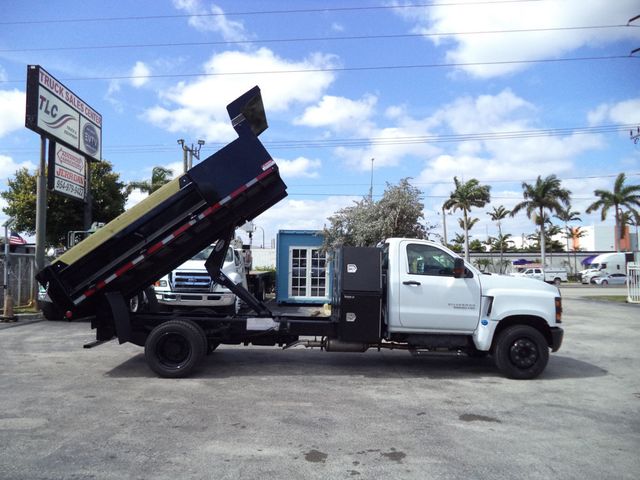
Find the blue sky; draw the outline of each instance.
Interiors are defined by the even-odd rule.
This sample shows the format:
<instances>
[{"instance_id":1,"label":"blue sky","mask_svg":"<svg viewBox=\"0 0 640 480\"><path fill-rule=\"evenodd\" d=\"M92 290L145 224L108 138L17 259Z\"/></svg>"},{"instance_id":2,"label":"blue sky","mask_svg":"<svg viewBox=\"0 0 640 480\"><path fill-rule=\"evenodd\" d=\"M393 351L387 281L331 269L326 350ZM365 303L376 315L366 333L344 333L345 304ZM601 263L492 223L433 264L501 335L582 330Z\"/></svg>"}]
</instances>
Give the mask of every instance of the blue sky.
<instances>
[{"instance_id":1,"label":"blue sky","mask_svg":"<svg viewBox=\"0 0 640 480\"><path fill-rule=\"evenodd\" d=\"M640 147L629 140L629 125L640 126L640 54L630 58L629 53L640 46L640 20L626 27L628 19L640 14L640 5L633 0L448 1L293 1L116 0L52 1L4 0L0 40L0 190L19 167L37 168L39 136L24 127L26 65L38 63L103 115L103 154L125 182L149 178L153 166L167 166L181 173L183 155L176 139L206 140L201 159L234 138L224 106L255 84L261 87L270 128L260 138L276 160L289 187L289 197L254 221L264 230L267 245L278 229L320 229L332 213L369 193L373 157L373 194L378 199L387 184L408 176L422 190L426 221L441 227L440 207L453 188L453 176L491 185L492 204L471 213L481 220L470 234L480 239L497 232L485 212L498 204L509 208L522 199L521 183L534 181L538 175L556 174L573 194L573 205L587 225L600 222L599 217L583 213L597 187L611 189L616 174L626 172L631 183L640 183ZM503 230L517 236L534 230L524 213L503 222ZM448 221L449 231L457 231L456 213ZM130 204L142 199L140 192L133 192Z\"/></svg>"}]
</instances>

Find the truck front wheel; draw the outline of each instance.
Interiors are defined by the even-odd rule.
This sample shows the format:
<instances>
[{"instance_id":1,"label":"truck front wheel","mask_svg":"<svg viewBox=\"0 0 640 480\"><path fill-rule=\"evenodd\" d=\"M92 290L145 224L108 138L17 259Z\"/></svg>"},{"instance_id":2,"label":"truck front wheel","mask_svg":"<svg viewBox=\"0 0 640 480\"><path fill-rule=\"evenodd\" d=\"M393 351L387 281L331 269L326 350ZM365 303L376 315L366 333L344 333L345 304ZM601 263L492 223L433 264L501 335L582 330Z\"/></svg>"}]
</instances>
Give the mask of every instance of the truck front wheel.
<instances>
[{"instance_id":1,"label":"truck front wheel","mask_svg":"<svg viewBox=\"0 0 640 480\"><path fill-rule=\"evenodd\" d=\"M178 378L188 376L202 359L206 349L206 339L202 330L199 326L190 321L182 320L171 320L161 324L152 330L145 343L145 357L150 368L161 377L170 378Z\"/></svg>"},{"instance_id":2,"label":"truck front wheel","mask_svg":"<svg viewBox=\"0 0 640 480\"><path fill-rule=\"evenodd\" d=\"M545 368L548 362L549 354L549 348L545 337L536 329L527 325L516 325L507 328L501 332L496 344L494 356L497 368L508 378L519 379L531 379L537 377Z\"/></svg>"}]
</instances>

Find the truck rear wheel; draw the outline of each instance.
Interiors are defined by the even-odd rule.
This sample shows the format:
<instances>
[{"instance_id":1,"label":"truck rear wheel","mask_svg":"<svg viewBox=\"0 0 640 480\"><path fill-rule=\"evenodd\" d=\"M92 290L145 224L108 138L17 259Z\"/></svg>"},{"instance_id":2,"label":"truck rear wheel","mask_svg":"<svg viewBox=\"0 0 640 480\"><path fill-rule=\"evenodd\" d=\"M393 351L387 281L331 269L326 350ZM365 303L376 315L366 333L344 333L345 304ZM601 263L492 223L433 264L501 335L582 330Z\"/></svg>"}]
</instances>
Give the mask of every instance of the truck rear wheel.
<instances>
[{"instance_id":1,"label":"truck rear wheel","mask_svg":"<svg viewBox=\"0 0 640 480\"><path fill-rule=\"evenodd\" d=\"M501 332L496 345L494 356L497 368L506 376L513 379L531 379L537 377L545 368L548 362L549 354L549 348L545 337L536 329L527 325L516 325L507 328Z\"/></svg>"},{"instance_id":2,"label":"truck rear wheel","mask_svg":"<svg viewBox=\"0 0 640 480\"><path fill-rule=\"evenodd\" d=\"M152 330L145 343L145 357L150 368L161 377L170 378L178 378L188 376L202 359L205 353L207 341L203 331L197 324L187 320L171 320L161 324Z\"/></svg>"},{"instance_id":3,"label":"truck rear wheel","mask_svg":"<svg viewBox=\"0 0 640 480\"><path fill-rule=\"evenodd\" d=\"M561 279L557 277L556 277L553 282L555 286L560 286L561 284Z\"/></svg>"}]
</instances>

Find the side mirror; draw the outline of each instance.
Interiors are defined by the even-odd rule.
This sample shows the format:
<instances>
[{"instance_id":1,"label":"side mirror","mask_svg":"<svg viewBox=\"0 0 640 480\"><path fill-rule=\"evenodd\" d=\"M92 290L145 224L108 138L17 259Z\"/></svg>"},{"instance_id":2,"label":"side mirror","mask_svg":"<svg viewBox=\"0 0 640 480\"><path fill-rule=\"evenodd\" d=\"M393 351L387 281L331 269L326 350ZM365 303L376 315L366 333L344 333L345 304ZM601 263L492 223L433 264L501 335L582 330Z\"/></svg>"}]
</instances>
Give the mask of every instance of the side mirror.
<instances>
[{"instance_id":1,"label":"side mirror","mask_svg":"<svg viewBox=\"0 0 640 480\"><path fill-rule=\"evenodd\" d=\"M454 278L463 278L465 273L464 259L458 257L454 259L454 261L453 274Z\"/></svg>"}]
</instances>

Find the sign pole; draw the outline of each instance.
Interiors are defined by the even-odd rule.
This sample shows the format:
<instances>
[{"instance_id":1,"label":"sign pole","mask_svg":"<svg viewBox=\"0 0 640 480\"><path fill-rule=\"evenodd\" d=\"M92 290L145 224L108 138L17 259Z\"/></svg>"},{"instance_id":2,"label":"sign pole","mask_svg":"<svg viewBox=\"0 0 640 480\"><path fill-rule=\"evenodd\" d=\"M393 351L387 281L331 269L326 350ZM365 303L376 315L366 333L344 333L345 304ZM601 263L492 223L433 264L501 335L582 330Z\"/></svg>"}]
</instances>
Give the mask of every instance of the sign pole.
<instances>
[{"instance_id":1,"label":"sign pole","mask_svg":"<svg viewBox=\"0 0 640 480\"><path fill-rule=\"evenodd\" d=\"M46 240L46 207L47 195L45 169L46 147L46 137L41 135L40 165L37 176L36 209L36 237L35 260L36 270L39 271L44 268L45 238Z\"/></svg>"},{"instance_id":2,"label":"sign pole","mask_svg":"<svg viewBox=\"0 0 640 480\"><path fill-rule=\"evenodd\" d=\"M86 162L86 169L85 176L86 180L85 189L85 193L84 216L84 229L88 231L91 227L92 221L92 205L91 184L90 186L91 179L90 174L91 166L91 162Z\"/></svg>"}]
</instances>

